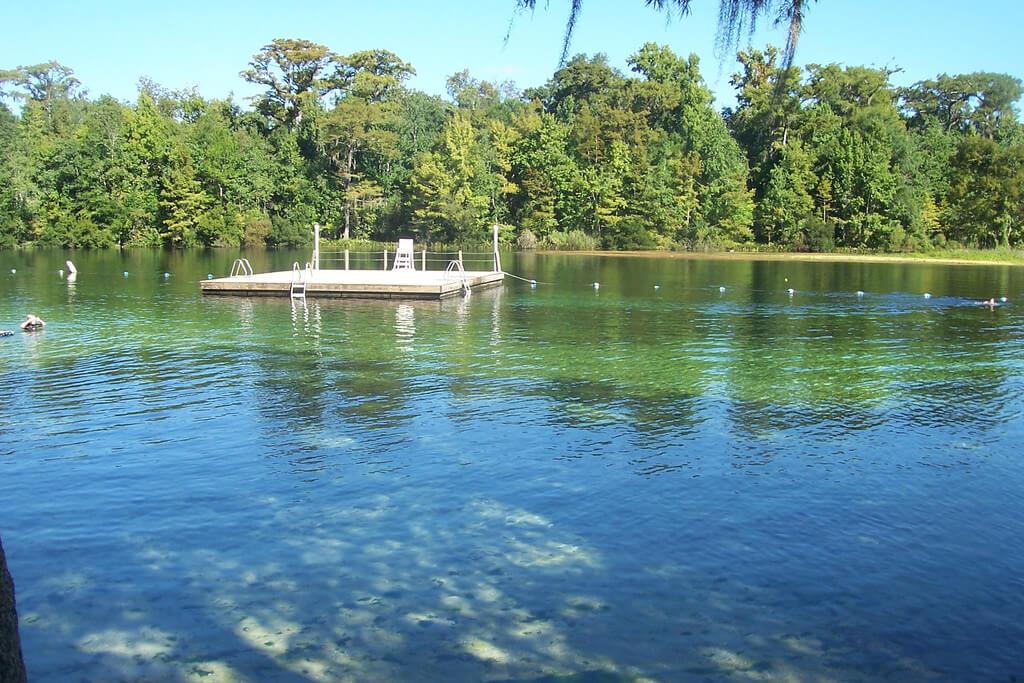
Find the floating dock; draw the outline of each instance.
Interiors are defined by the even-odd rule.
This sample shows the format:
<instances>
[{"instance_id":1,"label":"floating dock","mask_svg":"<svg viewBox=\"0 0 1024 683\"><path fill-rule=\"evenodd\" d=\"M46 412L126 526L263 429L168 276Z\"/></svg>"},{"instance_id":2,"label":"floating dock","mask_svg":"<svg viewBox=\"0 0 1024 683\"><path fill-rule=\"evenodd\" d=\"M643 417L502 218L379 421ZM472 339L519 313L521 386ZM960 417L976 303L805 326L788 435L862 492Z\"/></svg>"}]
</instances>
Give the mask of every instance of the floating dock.
<instances>
[{"instance_id":1,"label":"floating dock","mask_svg":"<svg viewBox=\"0 0 1024 683\"><path fill-rule=\"evenodd\" d=\"M440 299L500 285L504 280L498 248L498 225L493 226L493 253L469 254L485 257L471 261L492 269L488 270L466 270L463 251L453 253L414 251L413 239L401 238L391 260L387 250L366 253L364 261L383 264L379 269L349 269L350 255L349 250L320 253L319 226L314 224L314 248L311 260L302 269L296 261L290 271L255 273L247 258L236 258L228 277L206 279L200 282L201 293L218 295L313 297L396 299ZM326 263L336 263L338 268L321 268L321 259Z\"/></svg>"},{"instance_id":2,"label":"floating dock","mask_svg":"<svg viewBox=\"0 0 1024 683\"><path fill-rule=\"evenodd\" d=\"M260 296L350 297L388 299L440 299L502 284L505 275L501 272L463 271L370 270L324 270L316 269L244 274L200 281L201 290L205 294Z\"/></svg>"}]
</instances>

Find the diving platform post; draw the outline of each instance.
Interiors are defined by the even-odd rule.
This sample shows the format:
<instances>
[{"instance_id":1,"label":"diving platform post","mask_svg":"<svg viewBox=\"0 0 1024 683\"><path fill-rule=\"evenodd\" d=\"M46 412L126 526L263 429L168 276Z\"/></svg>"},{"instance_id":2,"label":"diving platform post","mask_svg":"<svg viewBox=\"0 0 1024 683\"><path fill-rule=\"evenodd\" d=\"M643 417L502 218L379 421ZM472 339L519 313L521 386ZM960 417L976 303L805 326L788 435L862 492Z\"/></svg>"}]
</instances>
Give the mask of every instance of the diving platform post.
<instances>
[{"instance_id":1,"label":"diving platform post","mask_svg":"<svg viewBox=\"0 0 1024 683\"><path fill-rule=\"evenodd\" d=\"M497 222L493 225L493 264L494 272L502 272L499 251L499 226Z\"/></svg>"},{"instance_id":2,"label":"diving platform post","mask_svg":"<svg viewBox=\"0 0 1024 683\"><path fill-rule=\"evenodd\" d=\"M320 227L318 223L314 223L313 227L314 229L314 250L313 250L311 266L314 271L319 271L319 249Z\"/></svg>"}]
</instances>

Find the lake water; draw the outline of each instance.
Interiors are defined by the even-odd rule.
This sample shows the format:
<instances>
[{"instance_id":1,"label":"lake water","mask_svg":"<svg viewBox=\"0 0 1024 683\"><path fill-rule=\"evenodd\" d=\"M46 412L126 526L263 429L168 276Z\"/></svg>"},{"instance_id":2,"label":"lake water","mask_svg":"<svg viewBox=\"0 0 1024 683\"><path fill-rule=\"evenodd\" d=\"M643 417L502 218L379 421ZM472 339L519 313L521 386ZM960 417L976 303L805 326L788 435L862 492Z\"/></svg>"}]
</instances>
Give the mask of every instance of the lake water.
<instances>
[{"instance_id":1,"label":"lake water","mask_svg":"<svg viewBox=\"0 0 1024 683\"><path fill-rule=\"evenodd\" d=\"M502 288L440 303L202 297L198 280L228 272L235 252L76 252L77 282L59 277L66 252L0 252L0 328L14 330L29 310L47 319L46 331L0 339L0 531L17 588L24 653L32 681L185 680L296 681L371 680L1007 680L1024 674L1024 267L809 263L507 254L506 270L539 282L537 288L510 278ZM255 269L285 269L308 253L250 253ZM993 309L975 303L993 296L1009 302Z\"/></svg>"}]
</instances>

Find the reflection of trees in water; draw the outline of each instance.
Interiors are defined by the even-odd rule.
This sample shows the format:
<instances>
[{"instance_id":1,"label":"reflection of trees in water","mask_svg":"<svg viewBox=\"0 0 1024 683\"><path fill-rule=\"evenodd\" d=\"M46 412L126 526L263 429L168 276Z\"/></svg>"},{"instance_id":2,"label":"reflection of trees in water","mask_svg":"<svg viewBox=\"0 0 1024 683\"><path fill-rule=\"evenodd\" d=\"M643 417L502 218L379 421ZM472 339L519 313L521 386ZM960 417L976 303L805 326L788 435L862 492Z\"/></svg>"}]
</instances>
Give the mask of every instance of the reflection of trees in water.
<instances>
[{"instance_id":1,"label":"reflection of trees in water","mask_svg":"<svg viewBox=\"0 0 1024 683\"><path fill-rule=\"evenodd\" d=\"M422 411L432 409L452 383L446 371L447 364L458 361L464 349L477 347L476 326L485 322L493 326L499 316L500 289L440 301L420 300L394 301L364 299L312 299L291 303L291 341L258 344L252 352L260 391L256 394L260 411L270 424L286 424L284 431L276 426L266 437L298 470L311 471L322 469L332 457L373 465L384 471L402 467L394 456L394 446L413 440L407 427ZM338 446L341 452L330 455L318 447L324 444ZM279 301L261 301L266 311L284 305Z\"/></svg>"}]
</instances>

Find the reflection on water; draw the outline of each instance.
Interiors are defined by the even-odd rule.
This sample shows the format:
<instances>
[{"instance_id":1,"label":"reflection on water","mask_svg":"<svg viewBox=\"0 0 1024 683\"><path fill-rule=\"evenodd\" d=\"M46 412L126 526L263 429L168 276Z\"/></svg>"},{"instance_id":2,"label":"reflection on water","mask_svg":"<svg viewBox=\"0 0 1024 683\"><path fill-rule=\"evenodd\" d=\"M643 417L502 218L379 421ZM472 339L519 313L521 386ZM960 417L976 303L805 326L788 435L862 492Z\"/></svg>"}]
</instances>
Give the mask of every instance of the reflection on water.
<instances>
[{"instance_id":1,"label":"reflection on water","mask_svg":"<svg viewBox=\"0 0 1024 683\"><path fill-rule=\"evenodd\" d=\"M412 345L415 334L415 312L413 306L407 303L398 303L395 308L395 326L396 340L399 345L399 350L410 353L413 349Z\"/></svg>"},{"instance_id":2,"label":"reflection on water","mask_svg":"<svg viewBox=\"0 0 1024 683\"><path fill-rule=\"evenodd\" d=\"M1017 269L507 255L506 266L545 285L519 284L442 301L202 298L197 280L227 270L234 254L134 252L75 255L77 282L55 275L66 254L0 252L3 294L0 318L14 323L32 309L48 320L47 330L0 340L0 406L0 531L17 584L24 645L32 680L531 680L562 676L614 680L832 679L979 680L1020 677L1024 515L1018 447L1024 433L1024 277ZM306 258L269 252L251 255L263 268ZM972 302L1005 295L1010 303L990 310Z\"/></svg>"}]
</instances>

